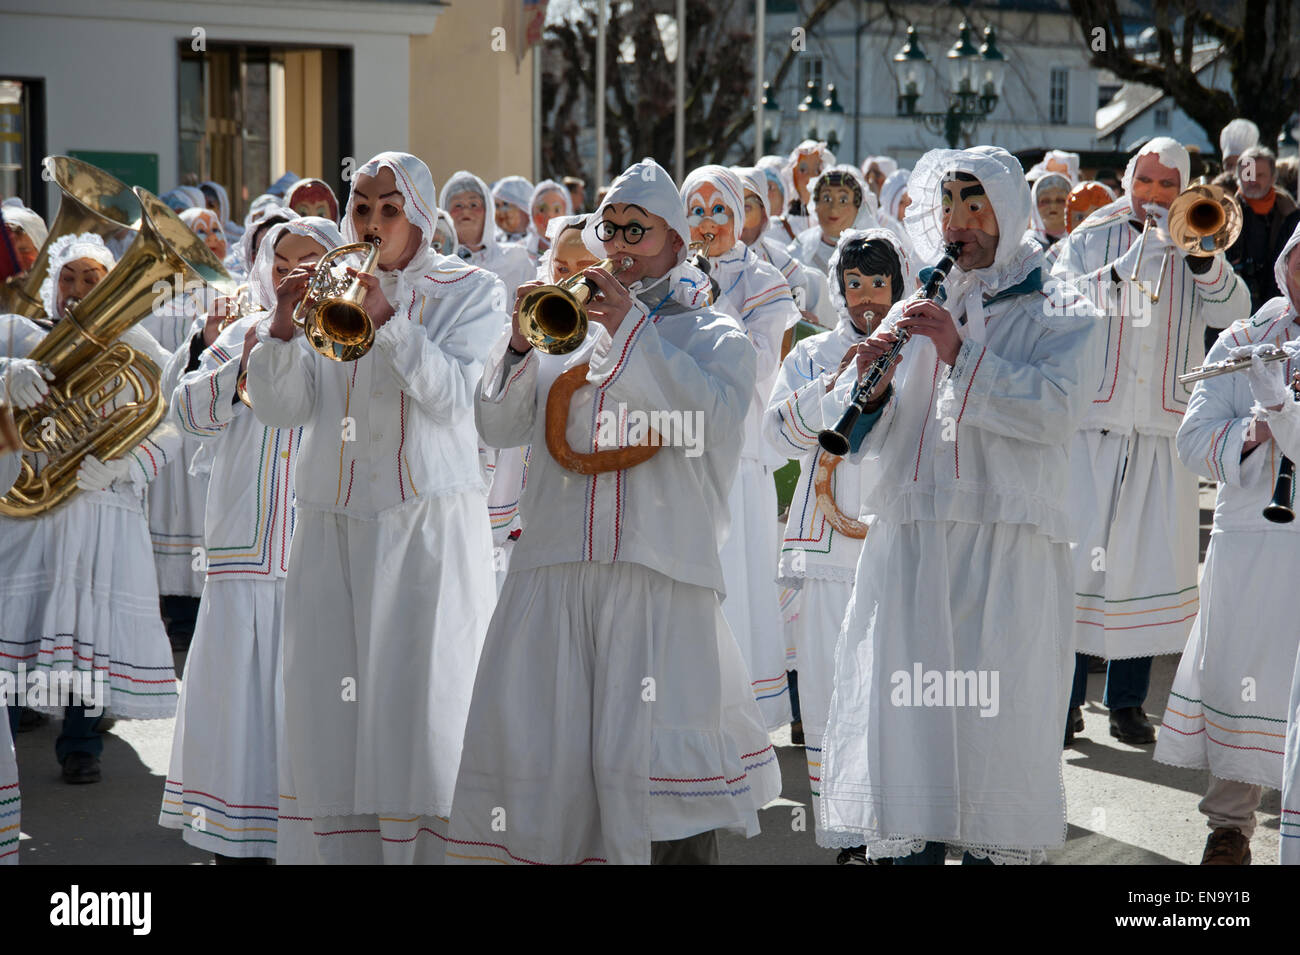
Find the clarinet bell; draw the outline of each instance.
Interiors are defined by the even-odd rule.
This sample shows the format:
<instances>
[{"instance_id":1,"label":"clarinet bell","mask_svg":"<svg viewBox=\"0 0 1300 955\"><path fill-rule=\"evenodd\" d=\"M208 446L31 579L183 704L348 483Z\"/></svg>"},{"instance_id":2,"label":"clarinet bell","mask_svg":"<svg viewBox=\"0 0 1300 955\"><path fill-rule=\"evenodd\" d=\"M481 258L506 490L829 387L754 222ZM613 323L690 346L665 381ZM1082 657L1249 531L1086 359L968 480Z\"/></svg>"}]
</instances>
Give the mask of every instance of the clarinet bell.
<instances>
[{"instance_id":1,"label":"clarinet bell","mask_svg":"<svg viewBox=\"0 0 1300 955\"><path fill-rule=\"evenodd\" d=\"M1292 505L1295 467L1291 459L1283 456L1272 499L1262 512L1264 517L1270 522L1282 524L1294 522L1295 513Z\"/></svg>"}]
</instances>

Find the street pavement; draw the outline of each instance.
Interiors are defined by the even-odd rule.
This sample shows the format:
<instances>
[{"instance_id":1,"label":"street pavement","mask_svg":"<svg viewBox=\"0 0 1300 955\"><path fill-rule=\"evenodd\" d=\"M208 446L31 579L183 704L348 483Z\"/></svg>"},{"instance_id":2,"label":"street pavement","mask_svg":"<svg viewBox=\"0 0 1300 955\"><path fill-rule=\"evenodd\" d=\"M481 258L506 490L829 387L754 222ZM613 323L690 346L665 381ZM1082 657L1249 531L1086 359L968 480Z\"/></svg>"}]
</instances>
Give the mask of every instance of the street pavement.
<instances>
[{"instance_id":1,"label":"street pavement","mask_svg":"<svg viewBox=\"0 0 1300 955\"><path fill-rule=\"evenodd\" d=\"M21 865L111 864L209 864L210 857L184 843L179 832L157 826L174 721L119 721L106 736L101 783L73 787L62 783L53 749L59 721L52 721L17 738L22 794ZM1067 806L1068 829L1065 847L1049 852L1049 864L1198 864L1209 831L1196 807L1207 783L1207 772L1173 768L1152 761L1153 746L1129 746L1109 737L1107 714L1101 703L1103 674L1090 674L1084 731L1063 755L1063 777ZM762 833L751 839L725 832L719 841L723 864L834 864L835 852L815 846L811 801L803 749L790 743L788 729L773 734L784 782L783 796L761 812ZM1273 865L1278 861L1280 803L1278 792L1268 790L1252 843L1253 865ZM1178 655L1156 658L1146 710L1158 729L1177 664ZM1202 492L1202 506L1212 507L1212 492ZM176 654L177 673L183 672L183 654Z\"/></svg>"}]
</instances>

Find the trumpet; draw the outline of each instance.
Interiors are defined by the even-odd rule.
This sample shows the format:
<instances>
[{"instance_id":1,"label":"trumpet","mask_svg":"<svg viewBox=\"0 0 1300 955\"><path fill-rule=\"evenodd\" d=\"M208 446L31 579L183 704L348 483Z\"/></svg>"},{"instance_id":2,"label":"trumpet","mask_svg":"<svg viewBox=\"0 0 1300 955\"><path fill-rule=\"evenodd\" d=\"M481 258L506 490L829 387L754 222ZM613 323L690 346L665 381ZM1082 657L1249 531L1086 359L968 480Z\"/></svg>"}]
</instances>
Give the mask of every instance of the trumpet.
<instances>
[{"instance_id":1,"label":"trumpet","mask_svg":"<svg viewBox=\"0 0 1300 955\"><path fill-rule=\"evenodd\" d=\"M834 427L818 433L818 444L829 454L840 456L848 454L851 448L851 435L861 416L865 411L871 395L883 377L898 359L904 346L911 336L905 329L895 329L897 338L888 352L875 360L854 387L848 406ZM962 243L945 244L943 256L933 268L924 289L918 291L913 300L934 300L949 272L961 254Z\"/></svg>"},{"instance_id":2,"label":"trumpet","mask_svg":"<svg viewBox=\"0 0 1300 955\"><path fill-rule=\"evenodd\" d=\"M588 325L586 304L599 289L586 275L579 273L556 284L541 286L526 294L519 304L519 324L521 333L537 349L547 354L562 355L576 350L585 339ZM607 270L616 275L632 266L634 260L629 256L623 256L616 262L612 259L606 259L593 266Z\"/></svg>"},{"instance_id":3,"label":"trumpet","mask_svg":"<svg viewBox=\"0 0 1300 955\"><path fill-rule=\"evenodd\" d=\"M716 236L712 233L705 233L703 240L694 241L689 244L686 261L698 269L708 278L710 285L710 303L715 302L721 293L716 279L711 275L711 265L709 261L709 249Z\"/></svg>"},{"instance_id":4,"label":"trumpet","mask_svg":"<svg viewBox=\"0 0 1300 955\"><path fill-rule=\"evenodd\" d=\"M1238 359L1226 359L1197 367L1185 374L1178 376L1178 381L1182 384L1188 384L1213 377L1230 374L1249 369L1252 363L1252 356L1246 356ZM1290 357L1284 349L1274 346L1271 350L1259 352L1259 357L1265 362L1285 361Z\"/></svg>"},{"instance_id":5,"label":"trumpet","mask_svg":"<svg viewBox=\"0 0 1300 955\"><path fill-rule=\"evenodd\" d=\"M1236 201L1221 187L1208 184L1202 177L1178 195L1168 208L1169 233L1175 245L1189 255L1206 256L1223 251L1235 242L1242 228L1242 212ZM1149 293L1138 282L1138 275L1149 231L1158 224L1156 219L1148 213L1139 242L1137 259L1127 280L1137 285L1153 304L1158 302L1162 293L1165 273L1169 267L1173 249L1166 249L1161 260L1161 268L1154 293Z\"/></svg>"}]
</instances>

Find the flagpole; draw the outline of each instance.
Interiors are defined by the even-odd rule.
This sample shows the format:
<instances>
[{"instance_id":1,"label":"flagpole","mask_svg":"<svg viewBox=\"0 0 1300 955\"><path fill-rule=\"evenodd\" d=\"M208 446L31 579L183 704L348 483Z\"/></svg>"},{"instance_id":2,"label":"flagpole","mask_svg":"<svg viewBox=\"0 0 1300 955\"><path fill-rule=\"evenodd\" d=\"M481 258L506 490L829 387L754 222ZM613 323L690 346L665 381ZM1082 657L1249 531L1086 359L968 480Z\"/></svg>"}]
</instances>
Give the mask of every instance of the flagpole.
<instances>
[{"instance_id":1,"label":"flagpole","mask_svg":"<svg viewBox=\"0 0 1300 955\"><path fill-rule=\"evenodd\" d=\"M674 124L675 134L675 180L679 184L684 180L685 149L684 112L686 35L686 0L677 0L677 26L676 81L676 95Z\"/></svg>"},{"instance_id":2,"label":"flagpole","mask_svg":"<svg viewBox=\"0 0 1300 955\"><path fill-rule=\"evenodd\" d=\"M606 90L606 34L607 0L599 0L598 13L596 59L596 109L595 154L596 158L595 181L595 193L605 184L605 112Z\"/></svg>"},{"instance_id":3,"label":"flagpole","mask_svg":"<svg viewBox=\"0 0 1300 955\"><path fill-rule=\"evenodd\" d=\"M755 41L755 61L754 148L755 164L759 161L764 153L763 130L764 115L763 110L764 60L765 20L766 0L755 0L756 16Z\"/></svg>"}]
</instances>

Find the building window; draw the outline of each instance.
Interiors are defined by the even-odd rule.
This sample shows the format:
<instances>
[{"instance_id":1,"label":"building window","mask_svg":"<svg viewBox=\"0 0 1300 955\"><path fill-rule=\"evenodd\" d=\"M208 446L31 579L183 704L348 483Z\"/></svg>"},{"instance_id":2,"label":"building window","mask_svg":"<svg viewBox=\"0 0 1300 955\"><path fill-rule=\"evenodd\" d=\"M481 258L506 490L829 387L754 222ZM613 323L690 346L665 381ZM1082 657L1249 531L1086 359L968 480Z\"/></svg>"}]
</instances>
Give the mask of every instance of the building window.
<instances>
[{"instance_id":1,"label":"building window","mask_svg":"<svg viewBox=\"0 0 1300 955\"><path fill-rule=\"evenodd\" d=\"M41 81L0 79L0 198L14 196L21 198L27 206L43 216L46 212L46 190L41 187L40 166L44 153L44 90Z\"/></svg>"},{"instance_id":2,"label":"building window","mask_svg":"<svg viewBox=\"0 0 1300 955\"><path fill-rule=\"evenodd\" d=\"M233 220L241 221L250 203L285 171L326 180L341 197L347 194L348 184L342 178L342 158L351 154L351 51L338 49L274 48L212 43L204 53L192 53L188 40L179 45L179 179L185 185L211 179L227 187Z\"/></svg>"},{"instance_id":3,"label":"building window","mask_svg":"<svg viewBox=\"0 0 1300 955\"><path fill-rule=\"evenodd\" d=\"M1068 124L1068 90L1069 70L1062 68L1052 68L1050 75L1050 123L1055 124Z\"/></svg>"},{"instance_id":4,"label":"building window","mask_svg":"<svg viewBox=\"0 0 1300 955\"><path fill-rule=\"evenodd\" d=\"M1167 130L1170 125L1170 111L1168 107L1158 107L1154 109L1154 125L1156 129Z\"/></svg>"},{"instance_id":5,"label":"building window","mask_svg":"<svg viewBox=\"0 0 1300 955\"><path fill-rule=\"evenodd\" d=\"M800 54L799 62L800 66L799 75L799 83L797 89L797 99L794 105L795 110L803 102L807 91L809 80L815 84L819 98L825 98L825 92L823 84L824 63L822 57L817 55Z\"/></svg>"},{"instance_id":6,"label":"building window","mask_svg":"<svg viewBox=\"0 0 1300 955\"><path fill-rule=\"evenodd\" d=\"M1122 87L1118 84L1098 85L1098 108L1106 107L1111 102Z\"/></svg>"}]
</instances>

